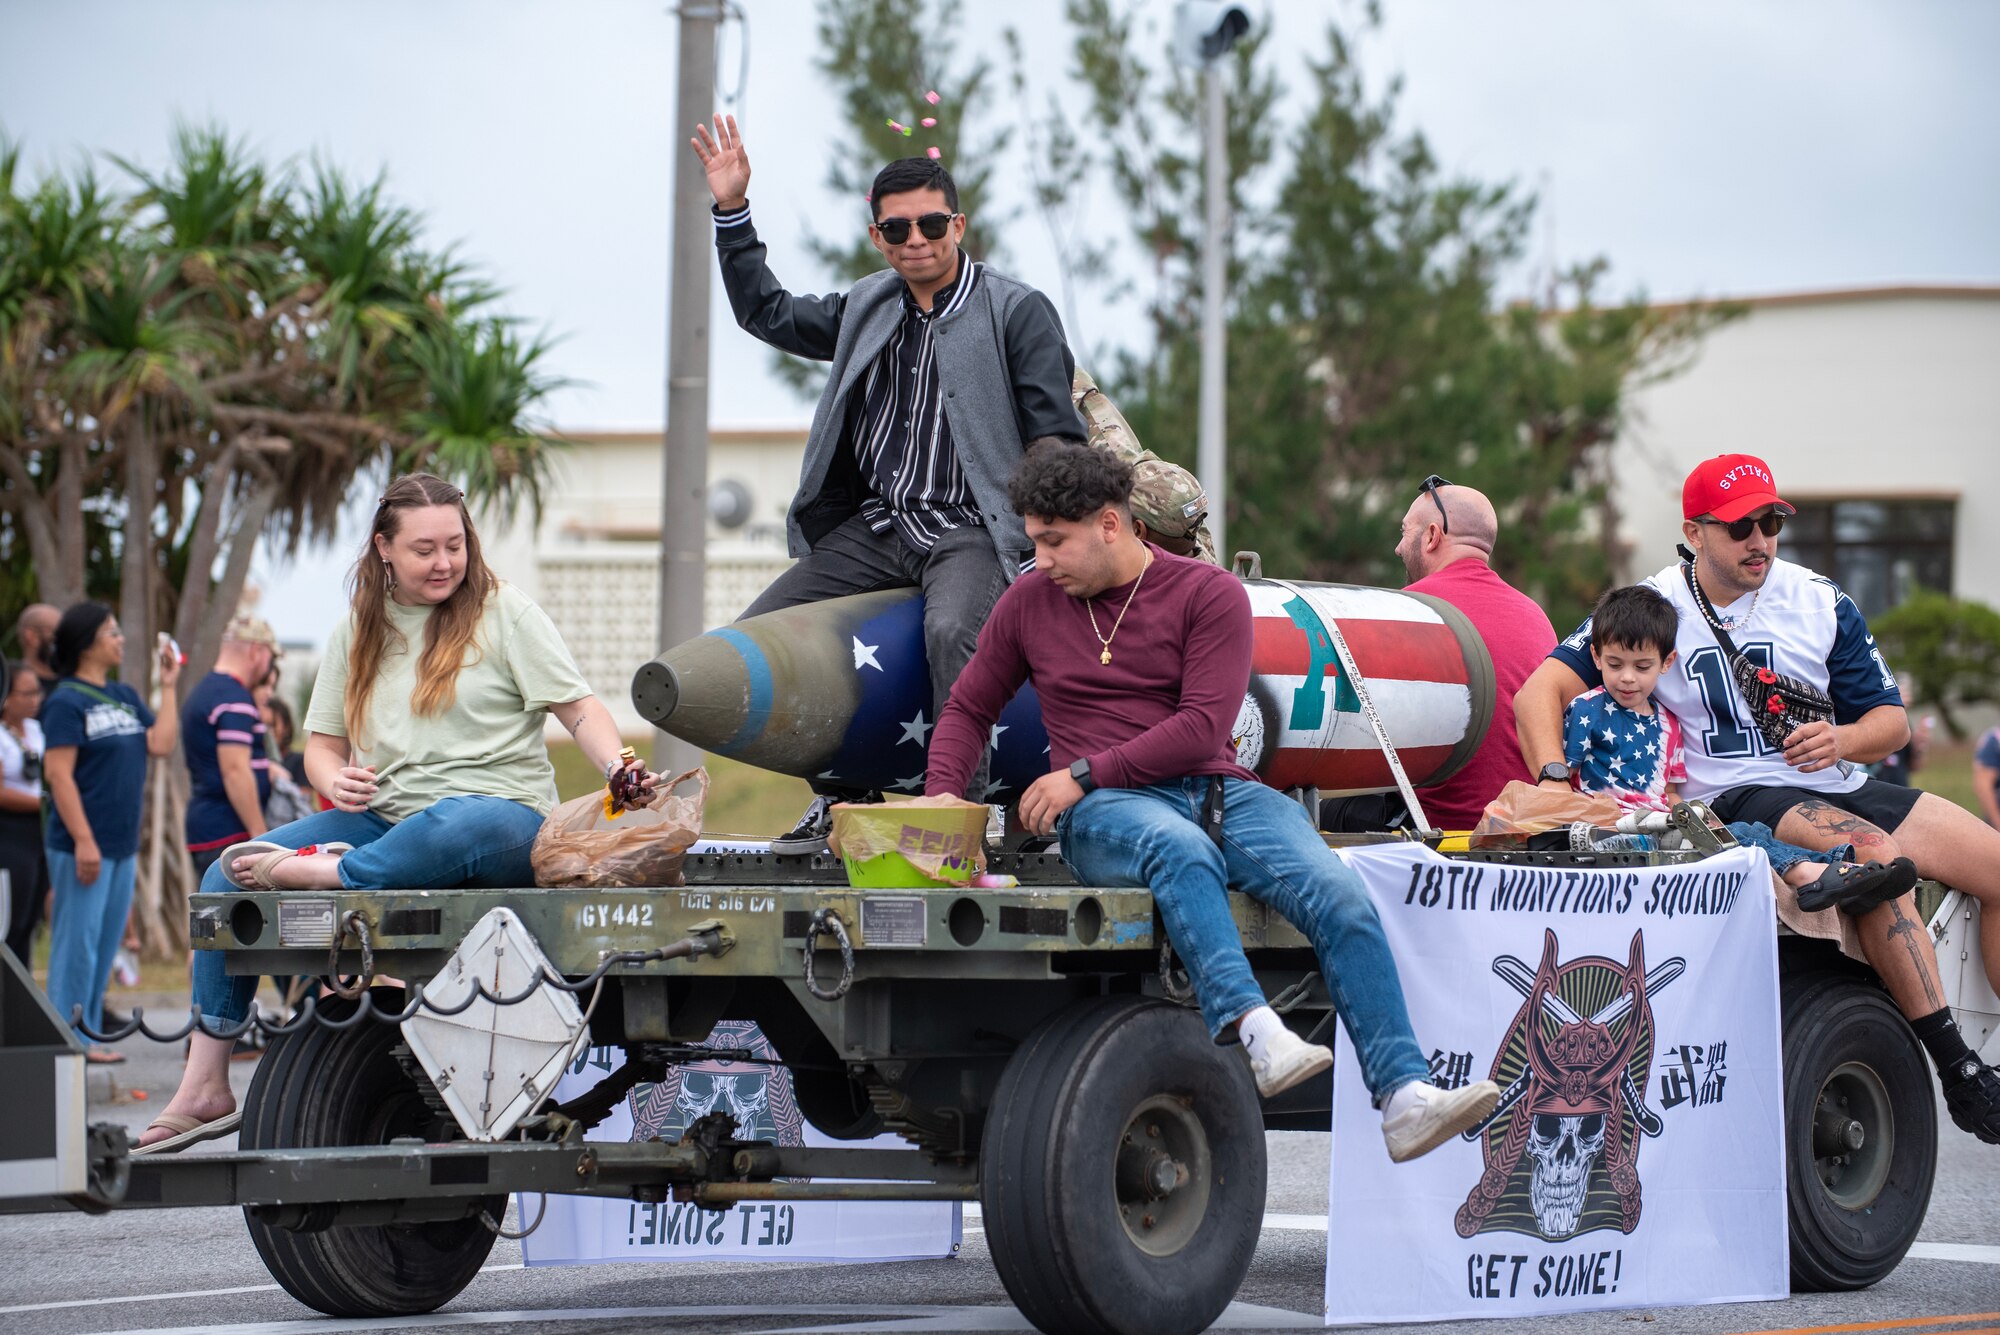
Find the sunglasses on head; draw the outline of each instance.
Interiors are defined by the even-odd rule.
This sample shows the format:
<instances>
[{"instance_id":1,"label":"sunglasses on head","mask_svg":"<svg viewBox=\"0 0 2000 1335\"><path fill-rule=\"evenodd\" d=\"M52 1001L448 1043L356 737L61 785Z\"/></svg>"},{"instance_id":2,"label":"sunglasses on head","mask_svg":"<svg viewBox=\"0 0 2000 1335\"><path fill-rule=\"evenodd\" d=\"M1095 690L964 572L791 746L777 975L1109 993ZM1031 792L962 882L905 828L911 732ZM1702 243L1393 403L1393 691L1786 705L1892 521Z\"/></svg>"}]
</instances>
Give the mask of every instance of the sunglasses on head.
<instances>
[{"instance_id":1,"label":"sunglasses on head","mask_svg":"<svg viewBox=\"0 0 2000 1335\"><path fill-rule=\"evenodd\" d=\"M1445 534L1449 534L1448 514L1437 493L1439 488L1454 485L1448 480L1439 475L1434 474L1429 476L1420 483L1420 491L1430 496L1440 515L1441 528Z\"/></svg>"},{"instance_id":2,"label":"sunglasses on head","mask_svg":"<svg viewBox=\"0 0 2000 1335\"><path fill-rule=\"evenodd\" d=\"M1781 532L1786 519L1782 513L1774 511L1757 518L1744 517L1730 522L1707 517L1698 521L1703 525L1723 528L1731 540L1738 542L1747 541L1754 527L1767 537L1775 537Z\"/></svg>"},{"instance_id":3,"label":"sunglasses on head","mask_svg":"<svg viewBox=\"0 0 2000 1335\"><path fill-rule=\"evenodd\" d=\"M915 219L914 224L924 238L935 241L943 238L947 233L950 222L960 215L955 213L932 212ZM908 241L913 221L909 219L898 217L881 218L873 224L888 244L901 245Z\"/></svg>"}]
</instances>

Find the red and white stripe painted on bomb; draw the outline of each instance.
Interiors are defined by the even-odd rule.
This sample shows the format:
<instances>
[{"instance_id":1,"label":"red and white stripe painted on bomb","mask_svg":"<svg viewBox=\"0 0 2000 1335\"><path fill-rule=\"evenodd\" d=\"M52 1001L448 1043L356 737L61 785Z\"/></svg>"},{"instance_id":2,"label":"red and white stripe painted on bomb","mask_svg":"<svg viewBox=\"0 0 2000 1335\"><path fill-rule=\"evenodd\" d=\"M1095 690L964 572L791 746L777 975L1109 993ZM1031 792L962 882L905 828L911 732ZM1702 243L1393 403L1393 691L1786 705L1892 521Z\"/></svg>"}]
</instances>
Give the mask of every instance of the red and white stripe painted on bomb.
<instances>
[{"instance_id":1,"label":"red and white stripe painted on bomb","mask_svg":"<svg viewBox=\"0 0 2000 1335\"><path fill-rule=\"evenodd\" d=\"M1458 636L1437 609L1420 598L1398 591L1337 585L1290 585L1252 580L1245 585L1252 604L1254 644L1251 688L1232 734L1241 760L1273 787L1315 786L1328 794L1393 788L1394 779L1366 716L1352 705L1339 709L1341 671L1324 627L1337 623L1411 780L1420 785L1441 772L1472 728L1486 722L1473 720L1472 675ZM1316 719L1311 696L1300 697L1316 658L1320 687ZM1297 615L1300 597L1309 605L1310 615Z\"/></svg>"}]
</instances>

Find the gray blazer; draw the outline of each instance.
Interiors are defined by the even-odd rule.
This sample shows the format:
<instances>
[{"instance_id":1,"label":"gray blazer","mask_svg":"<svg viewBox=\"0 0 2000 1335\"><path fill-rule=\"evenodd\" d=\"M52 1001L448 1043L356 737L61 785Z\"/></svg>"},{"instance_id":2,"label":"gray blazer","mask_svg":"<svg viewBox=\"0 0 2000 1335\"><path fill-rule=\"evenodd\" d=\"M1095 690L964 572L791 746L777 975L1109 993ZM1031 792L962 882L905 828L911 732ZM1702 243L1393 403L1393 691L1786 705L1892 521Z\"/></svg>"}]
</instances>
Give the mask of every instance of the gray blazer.
<instances>
[{"instance_id":1,"label":"gray blazer","mask_svg":"<svg viewBox=\"0 0 2000 1335\"><path fill-rule=\"evenodd\" d=\"M1052 303L1037 290L986 267L963 306L938 321L933 337L945 410L963 471L1009 578L1033 547L1007 499L1007 484L1027 445L1046 438L1085 440L1085 427L1069 396L1074 365ZM844 294L798 297L785 291L765 261L765 249L748 222L716 229L723 281L739 325L761 340L792 354L831 362L829 377L813 416L799 486L788 514L788 548L801 557L823 536L858 511L866 490L845 431L850 400L902 321L903 278L890 269L863 278Z\"/></svg>"}]
</instances>

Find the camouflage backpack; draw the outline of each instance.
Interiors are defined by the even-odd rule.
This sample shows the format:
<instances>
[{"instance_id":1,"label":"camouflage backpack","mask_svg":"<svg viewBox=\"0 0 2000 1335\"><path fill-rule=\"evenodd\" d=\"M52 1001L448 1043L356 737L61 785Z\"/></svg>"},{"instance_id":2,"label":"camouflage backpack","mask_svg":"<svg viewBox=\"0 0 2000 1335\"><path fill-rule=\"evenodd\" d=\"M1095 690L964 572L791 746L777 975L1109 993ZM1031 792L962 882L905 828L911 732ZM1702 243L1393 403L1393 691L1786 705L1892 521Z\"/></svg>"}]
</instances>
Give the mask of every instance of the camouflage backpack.
<instances>
[{"instance_id":1,"label":"camouflage backpack","mask_svg":"<svg viewBox=\"0 0 2000 1335\"><path fill-rule=\"evenodd\" d=\"M1104 447L1134 465L1136 475L1131 504L1133 516L1170 550L1189 545L1186 555L1220 565L1206 521L1208 502L1202 485L1188 470L1162 459L1140 445L1124 416L1081 366L1075 371L1072 388L1073 401L1086 422L1088 444Z\"/></svg>"}]
</instances>

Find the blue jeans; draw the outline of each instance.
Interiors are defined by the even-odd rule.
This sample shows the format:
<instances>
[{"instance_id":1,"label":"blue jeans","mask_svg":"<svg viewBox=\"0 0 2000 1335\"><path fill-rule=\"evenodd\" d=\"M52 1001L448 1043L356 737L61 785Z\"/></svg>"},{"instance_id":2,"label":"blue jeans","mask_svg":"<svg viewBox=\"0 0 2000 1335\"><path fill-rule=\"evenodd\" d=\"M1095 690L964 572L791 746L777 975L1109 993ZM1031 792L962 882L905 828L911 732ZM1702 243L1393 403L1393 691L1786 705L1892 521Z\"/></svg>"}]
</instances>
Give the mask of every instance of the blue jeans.
<instances>
[{"instance_id":1,"label":"blue jeans","mask_svg":"<svg viewBox=\"0 0 2000 1335\"><path fill-rule=\"evenodd\" d=\"M102 1032L103 999L115 955L121 943L134 892L137 853L120 858L104 858L96 878L86 886L78 880L75 854L48 848L45 856L55 898L47 993L63 1022L69 1022L73 1008L81 1005L86 1026Z\"/></svg>"},{"instance_id":2,"label":"blue jeans","mask_svg":"<svg viewBox=\"0 0 2000 1335\"><path fill-rule=\"evenodd\" d=\"M1740 845L1764 849L1774 872L1781 877L1794 866L1808 862L1831 865L1856 860L1853 845L1849 844L1823 851L1815 851L1778 840L1770 828L1760 823L1733 822L1726 826Z\"/></svg>"},{"instance_id":3,"label":"blue jeans","mask_svg":"<svg viewBox=\"0 0 2000 1335\"><path fill-rule=\"evenodd\" d=\"M444 799L405 820L393 824L375 813L321 812L270 831L262 839L288 848L343 841L354 846L338 863L342 886L354 890L523 887L535 884L529 853L544 818L532 808L512 800L486 796L459 796ZM255 975L227 975L222 951L194 951L194 997L204 1017L233 1027L247 1015L259 978ZM233 886L219 862L204 873L201 893L225 893Z\"/></svg>"},{"instance_id":4,"label":"blue jeans","mask_svg":"<svg viewBox=\"0 0 2000 1335\"><path fill-rule=\"evenodd\" d=\"M1196 776L1136 789L1097 789L1063 813L1057 827L1063 856L1085 885L1150 887L1169 934L1189 973L1211 1034L1220 1040L1230 1025L1267 1000L1251 971L1227 900L1226 885L1233 885L1276 910L1310 939L1337 1012L1354 1044L1365 1082L1377 1103L1401 1086L1429 1075L1411 1028L1396 967L1377 914L1359 879L1328 849L1300 804L1257 782L1225 779L1224 848L1219 850L1199 825L1209 779Z\"/></svg>"}]
</instances>

